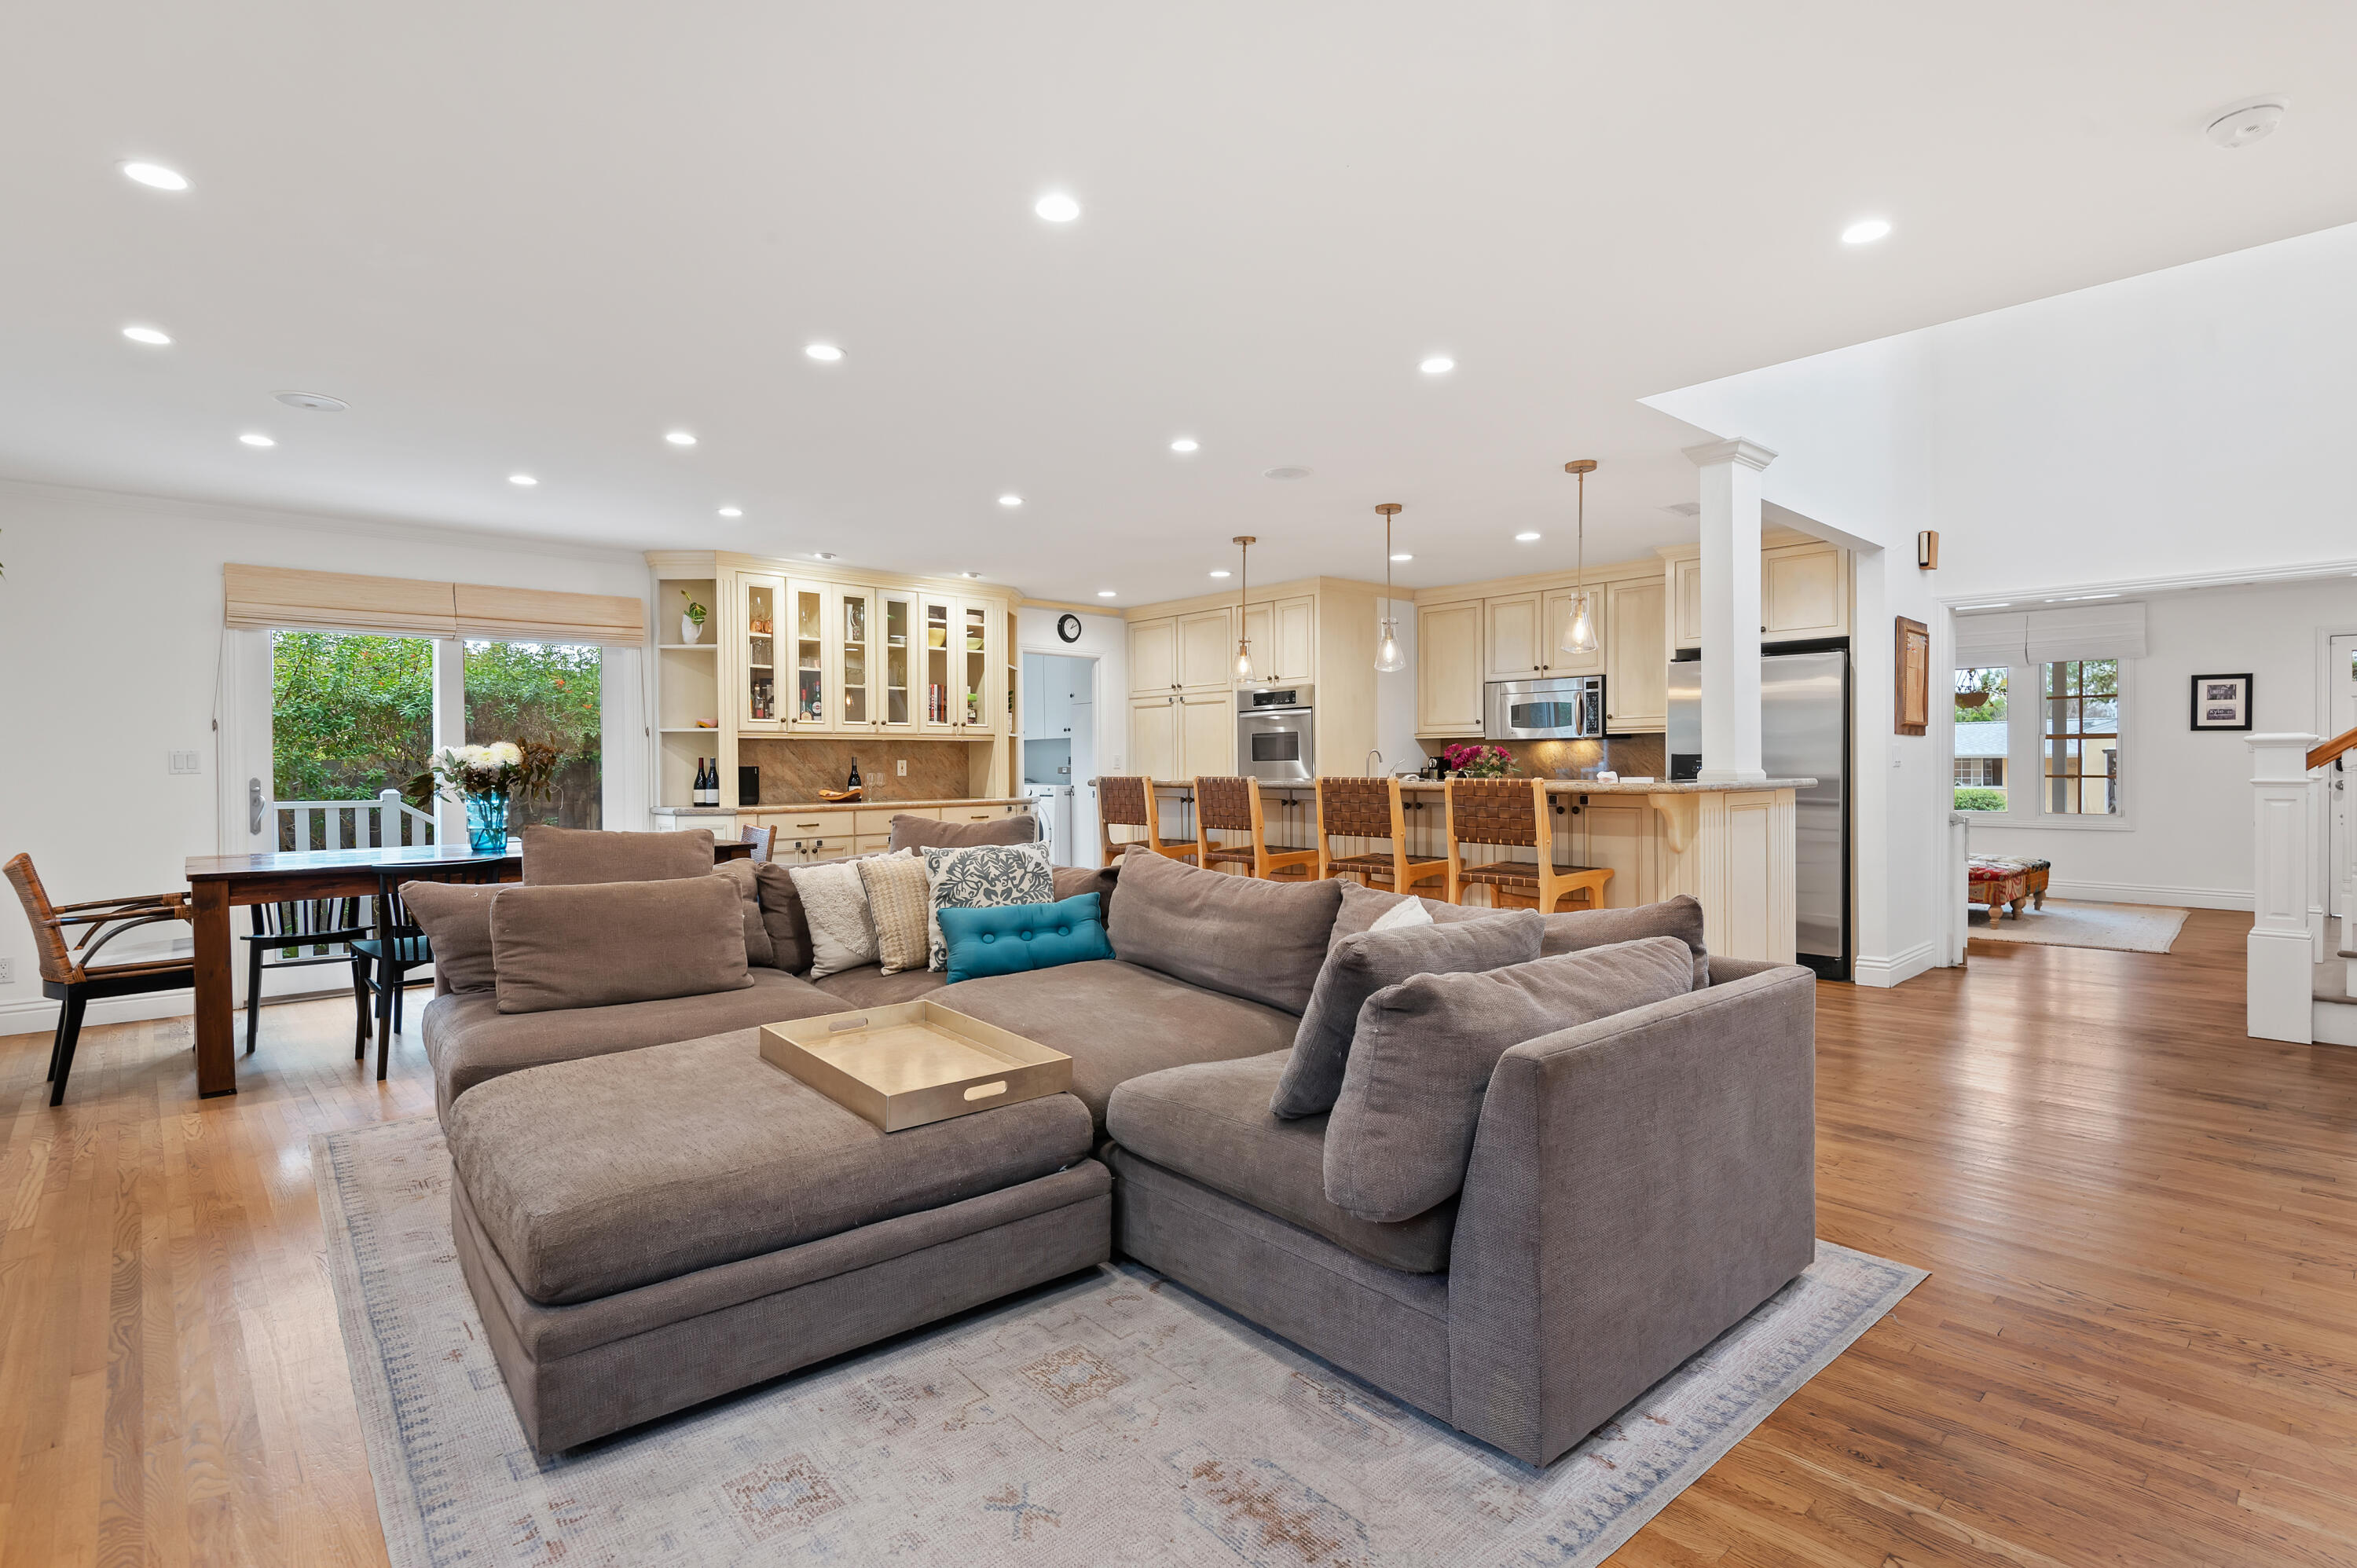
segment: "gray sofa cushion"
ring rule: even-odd
[[[522,1291],[537,1303],[575,1303],[797,1244],[1044,1176],[1089,1154],[1091,1120],[1072,1098],[1059,1094],[888,1134],[760,1058],[755,1031],[747,1031],[539,1068],[479,1086],[453,1107],[447,1132],[450,1155],[478,1220]]]
[[[1099,894],[1101,917],[1109,920],[1112,898],[1117,883],[1119,865],[1117,861],[1113,865],[1101,869],[1072,866],[1056,866],[1051,868],[1052,889],[1050,902],[1056,902],[1088,893]]]
[[[722,864],[711,874],[729,881],[738,891],[741,917],[748,965],[774,967],[775,945],[767,927],[760,900],[757,865],[747,858]]]
[[[568,829],[537,824],[525,827],[522,836],[522,879],[528,886],[658,880],[706,875],[714,869],[715,842],[710,830],[699,829],[668,832],[633,832]]]
[[[1072,1057],[1072,1090],[1102,1126],[1112,1090],[1127,1079],[1184,1064],[1265,1055],[1289,1048],[1298,1021],[1289,1013],[1194,986],[1155,971],[1111,959],[961,982],[932,993],[942,1003]]]
[[[823,976],[813,983],[818,990],[835,999],[833,1010],[845,1011],[871,1006],[884,1006],[914,1000],[942,989],[947,983],[947,974],[924,968],[885,973],[877,964],[868,964]]]
[[[1377,918],[1413,897],[1371,888],[1346,879],[1336,878],[1341,889],[1341,900],[1329,941],[1337,944],[1346,937],[1368,931]],[[1415,900],[1422,905],[1436,923],[1447,924],[1486,918],[1502,912],[1485,906],[1460,906],[1417,896]]]
[[[1326,1197],[1323,1173],[1326,1117],[1284,1121],[1270,1112],[1270,1101],[1288,1059],[1284,1052],[1267,1056],[1170,1069],[1129,1079],[1113,1090],[1106,1113],[1106,1130],[1121,1147],[1302,1228],[1373,1262],[1409,1273],[1432,1273],[1446,1269],[1457,1206],[1453,1197],[1403,1223],[1379,1224],[1353,1216]]]
[[[502,889],[500,884],[470,885],[419,882],[402,885],[402,897],[418,927],[425,932],[437,975],[437,993],[492,991],[496,976],[490,926],[491,900]]]
[[[492,901],[490,922],[500,1012],[525,1013],[600,1006],[741,989],[749,985],[741,897],[735,883],[707,871],[694,877],[665,881],[504,887]]]
[[[474,992],[436,998],[423,1012],[420,1026],[423,1042],[435,1071],[437,1110],[446,1116],[458,1097],[481,1082],[522,1069],[705,1036],[728,1030],[842,1011],[845,1004],[803,981],[770,969],[750,970],[751,987],[702,995],[549,1013],[501,1014],[492,992]]]
[[[1693,896],[1680,895],[1664,901],[1632,908],[1572,911],[1547,916],[1543,955],[1553,956],[1653,937],[1672,937],[1684,943],[1691,952],[1694,990],[1710,984],[1702,907]]]
[[[1300,1015],[1308,1005],[1343,894],[1333,880],[1284,883],[1202,870],[1149,852],[1135,852],[1123,857],[1119,896],[1108,914],[1108,933],[1117,958],[1202,987]]]
[[[765,862],[754,867],[763,923],[772,943],[771,966],[791,973],[802,973],[812,966],[814,950],[805,914],[789,868],[786,865]]]
[[[1268,1108],[1278,1117],[1306,1116],[1331,1112],[1340,1093],[1361,1005],[1373,993],[1422,973],[1477,972],[1525,962],[1540,958],[1544,917],[1534,910],[1485,911],[1485,918],[1359,932],[1332,943]]]
[[[1362,1008],[1341,1091],[1329,1121],[1324,1159],[1325,1192],[1337,1205],[1363,1219],[1395,1222],[1421,1213],[1461,1189],[1484,1095],[1499,1058],[1519,1043],[1691,992],[1693,959],[1684,942],[1657,936],[1482,972],[1420,975],[1372,996]]]
[[[1022,844],[1039,842],[1039,823],[1032,814],[1026,812],[982,822],[953,822],[908,814],[895,814],[891,822],[888,848],[893,850]]]

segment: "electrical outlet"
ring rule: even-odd
[[[907,759],[896,759],[896,776],[902,777],[907,776],[908,767]]]
[[[14,961],[12,958],[0,958],[0,985],[10,985],[15,983]]]
[[[198,775],[200,771],[199,754],[192,750],[175,750],[168,753],[167,771],[173,775]]]

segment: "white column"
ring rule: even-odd
[[[2311,866],[2316,852],[2310,831],[2312,781],[2306,766],[2306,753],[2319,738],[2309,734],[2261,734],[2245,737],[2252,754],[2255,799],[2254,924],[2246,941],[2246,1032],[2250,1036],[2312,1044],[2313,950],[2308,909]]]
[[[466,716],[464,698],[464,643],[458,639],[437,639],[434,645],[433,665],[434,713],[433,732],[436,747],[465,744]],[[438,799],[435,806],[436,844],[466,843],[467,830],[464,803]]]
[[[1700,470],[1701,580],[1701,781],[1749,783],[1765,778],[1761,763],[1760,656],[1760,474],[1777,454],[1747,440],[1734,439],[1685,449]]]

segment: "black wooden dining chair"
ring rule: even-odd
[[[350,963],[350,943],[368,936],[370,929],[361,898],[344,897],[307,899],[249,906],[251,931],[241,939],[249,945],[245,1054],[255,1052],[264,970]],[[365,1028],[367,1015],[364,1004],[360,1010],[361,1027]]]
[[[101,965],[91,961],[104,946],[126,931],[156,922],[190,919],[186,892],[176,892],[53,907],[28,855],[20,853],[6,863],[4,873],[17,892],[33,929],[44,996],[62,1003],[49,1063],[50,1107],[61,1104],[88,1002],[194,986],[193,956],[140,960]],[[68,942],[70,927],[87,926],[79,941]]]
[[[355,1061],[365,1059],[371,1002],[376,1021],[378,1047],[377,1079],[387,1076],[391,1036],[401,1026],[406,973],[434,961],[428,938],[411,917],[400,890],[403,884],[426,882],[479,885],[500,881],[508,863],[502,856],[477,861],[443,863],[414,867],[382,867],[377,869],[376,920],[371,934],[350,944],[356,999],[361,1006],[355,1044]]]

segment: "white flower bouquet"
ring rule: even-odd
[[[421,810],[435,795],[456,801],[485,798],[503,799],[531,792],[553,777],[559,755],[555,747],[543,743],[498,741],[488,744],[437,746],[429,756],[426,770],[412,779],[404,793]]]

